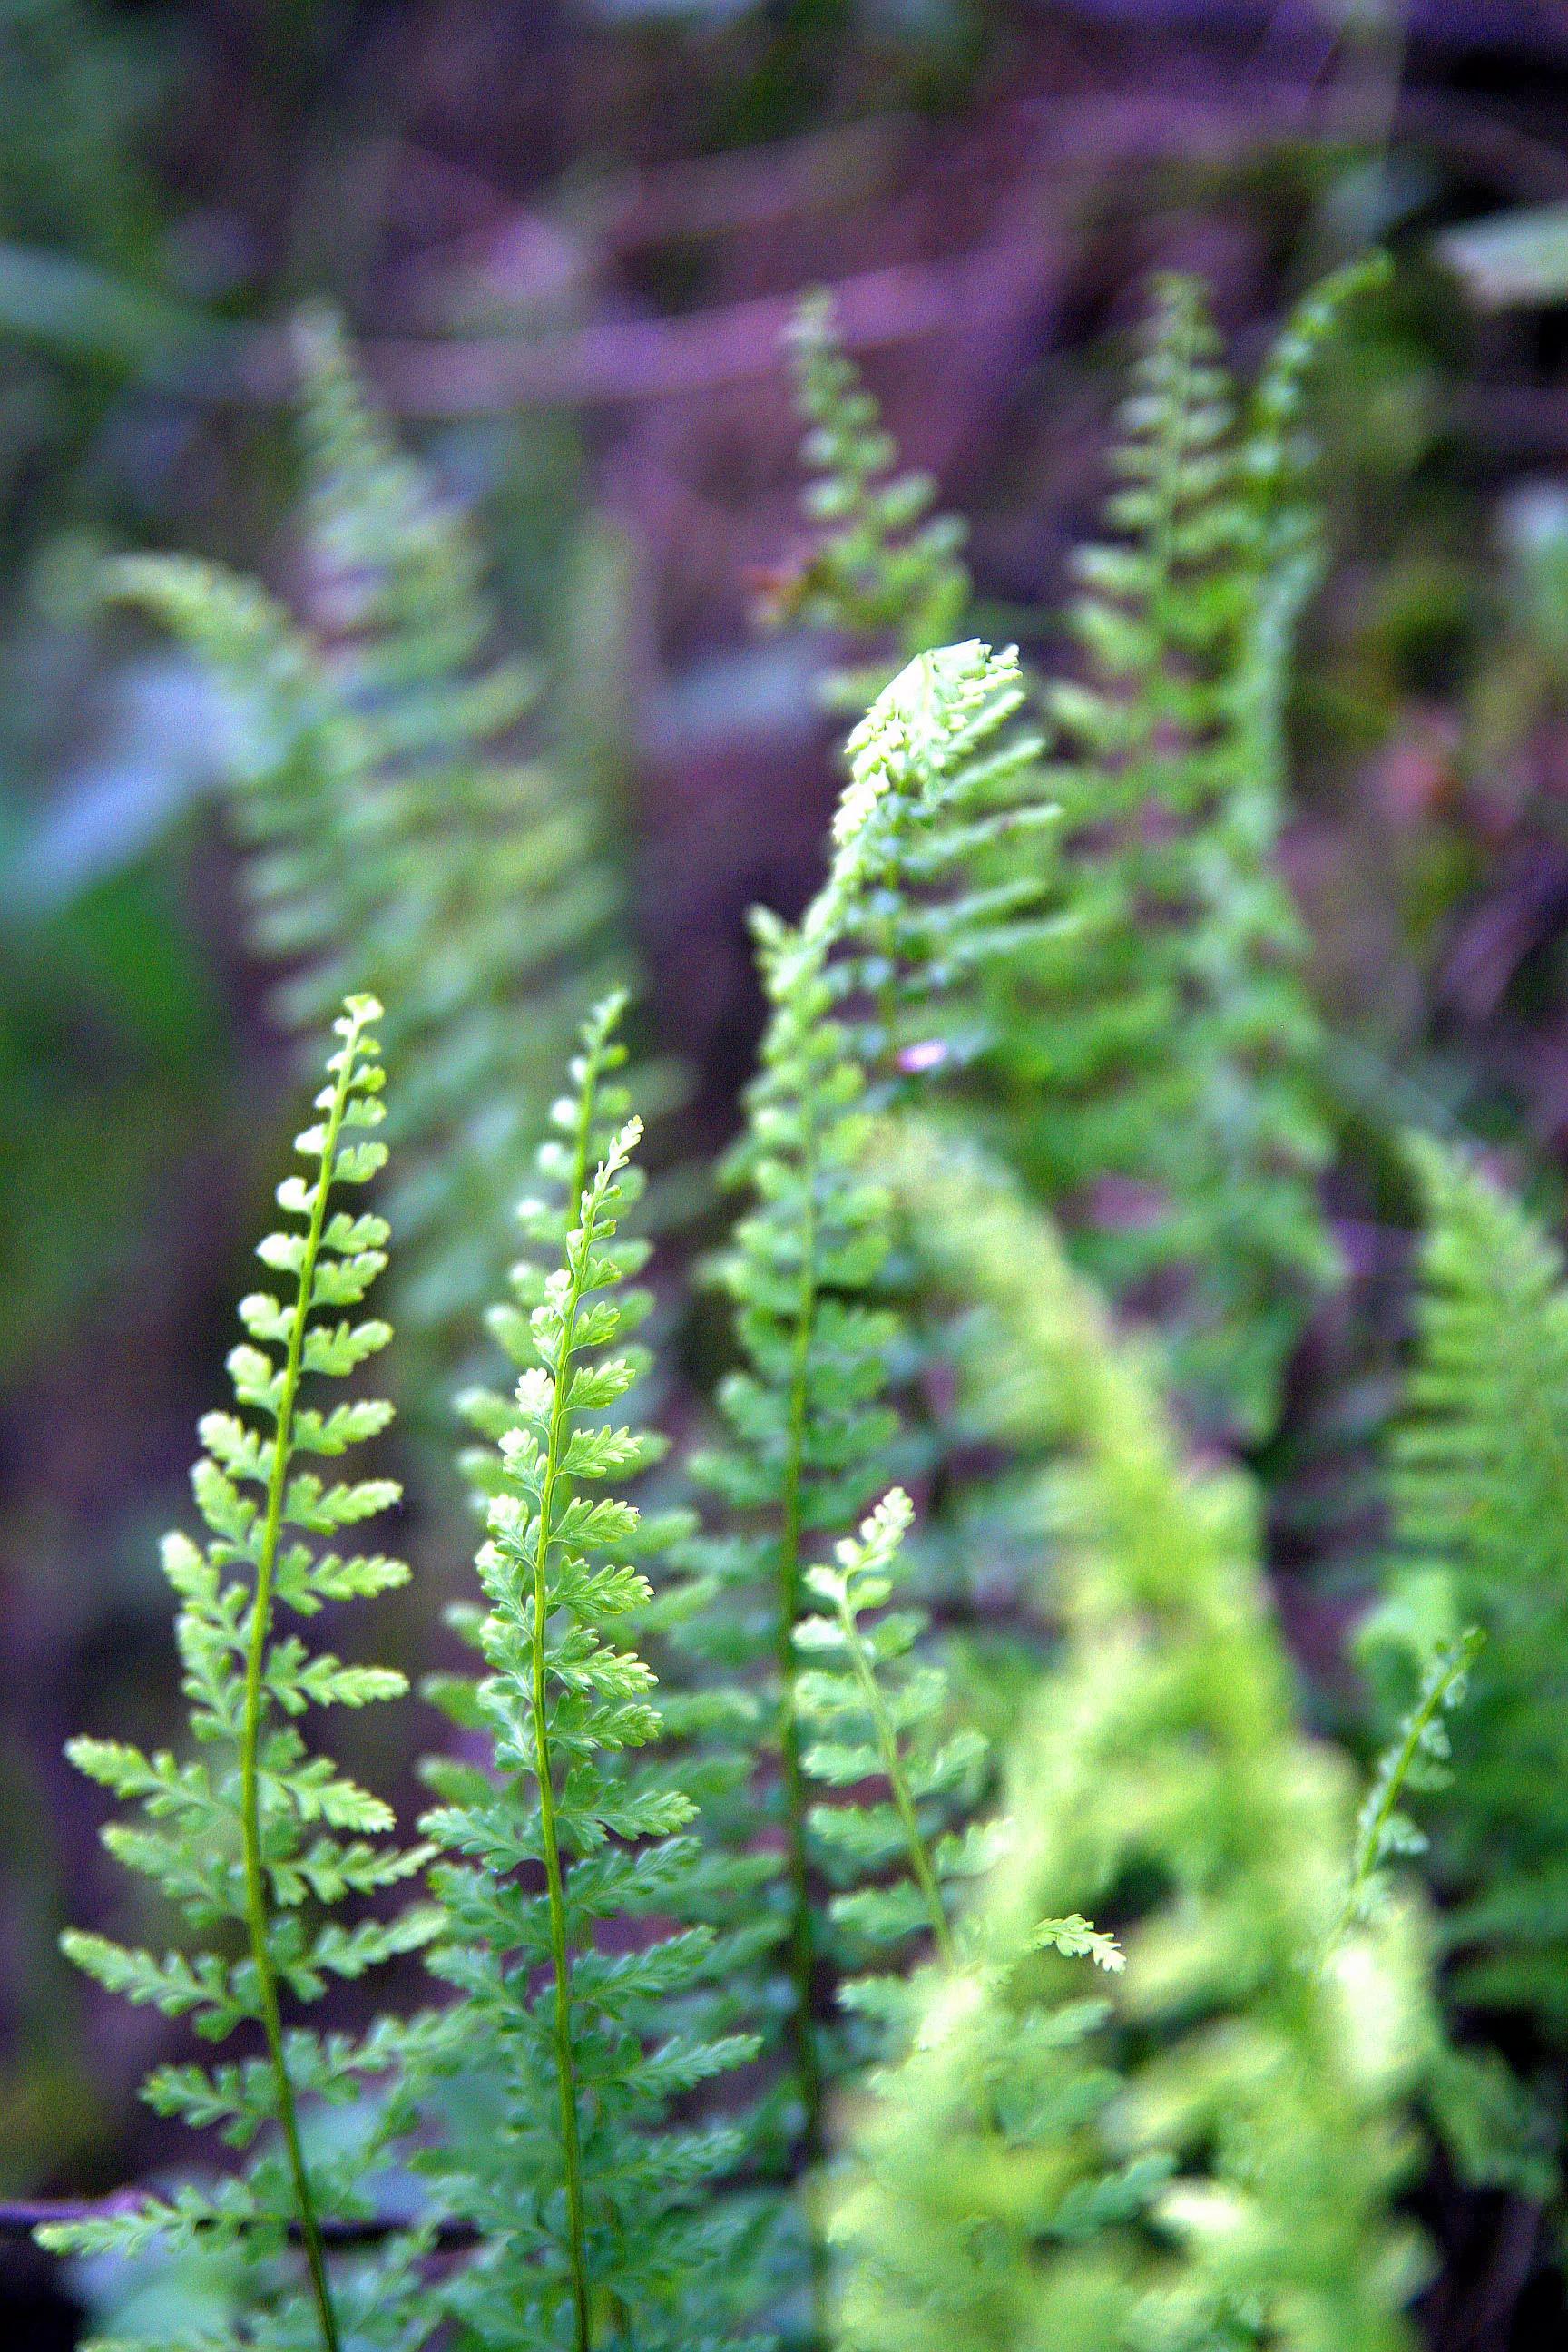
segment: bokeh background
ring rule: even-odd
[[[1296,698],[1291,874],[1316,939],[1315,983],[1334,1021],[1349,1168],[1337,1199],[1363,1325],[1397,1341],[1404,1248],[1374,1169],[1354,1169],[1357,1111],[1399,1089],[1426,1115],[1458,1114],[1542,1181],[1568,1149],[1568,10],[1534,0],[0,0],[0,2195],[100,2190],[154,2170],[170,2152],[131,2094],[165,2029],[97,1999],[56,1954],[62,1923],[111,1919],[122,1895],[95,1841],[100,1799],[59,1758],[73,1728],[173,1737],[178,1703],[154,1536],[182,1514],[195,1415],[217,1398],[234,1300],[285,1148],[296,1064],[266,1010],[269,975],[248,957],[216,781],[224,714],[191,663],[93,597],[105,554],[160,547],[218,555],[288,591],[296,560],[287,320],[308,296],[339,305],[385,405],[483,525],[508,636],[542,658],[612,782],[658,1037],[689,1069],[680,1149],[690,1158],[725,1135],[759,1021],[743,910],[805,901],[836,785],[832,731],[814,690],[827,648],[755,624],[772,577],[800,552],[795,439],[778,341],[799,289],[824,283],[907,451],[968,520],[984,628],[1062,660],[1068,551],[1095,517],[1108,425],[1152,269],[1201,271],[1242,366],[1314,271],[1374,240],[1397,257],[1389,289],[1361,307],[1317,398],[1336,567],[1310,625]],[[1378,1412],[1376,1349],[1343,1377],[1340,1308],[1310,1338],[1293,1378],[1277,1552],[1281,1604],[1317,1705],[1328,1709],[1373,1507],[1343,1475],[1347,1431]],[[1524,2344],[1547,2323],[1506,2210],[1449,2215],[1460,2258],[1432,2331],[1445,2346]],[[0,2343],[71,2343],[70,2298],[41,2256],[0,2242]],[[436,1638],[416,1612],[394,1633],[416,1667]]]

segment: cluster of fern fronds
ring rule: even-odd
[[[1474,2177],[1553,2190],[1550,2058],[1568,2039],[1568,1821],[1561,1790],[1568,1642],[1568,1289],[1552,1244],[1469,1158],[1419,1139],[1412,1148],[1428,1227],[1409,1400],[1391,1448],[1392,1555],[1365,1639],[1376,1693],[1352,1749],[1309,1732],[1268,1596],[1266,1496],[1237,1449],[1273,1427],[1289,1348],[1337,1265],[1315,1178],[1332,1144],[1300,931],[1279,871],[1289,627],[1321,562],[1297,431],[1305,369],[1363,270],[1303,308],[1240,416],[1199,294],[1165,282],[1126,414],[1109,540],[1083,559],[1085,677],[1038,688],[1011,653],[954,636],[968,585],[927,483],[906,478],[819,307],[796,337],[822,538],[794,603],[868,642],[823,884],[799,920],[757,917],[763,1039],[722,1185],[739,1204],[713,1266],[731,1354],[690,1448],[650,1428],[648,1244],[636,1233],[642,1112],[617,991],[588,1008],[606,913],[593,824],[510,747],[527,699],[514,670],[475,670],[489,633],[468,534],[369,416],[332,330],[309,330],[311,594],[298,619],[250,584],[171,560],[120,579],[206,649],[237,698],[236,772],[264,942],[297,961],[284,1009],[309,1027],[342,995],[326,1079],[230,1362],[237,1410],[206,1416],[193,1486],[206,1538],[166,1540],[193,1744],[177,1756],[82,1738],[74,1760],[138,1813],[104,1835],[183,1926],[170,1950],[73,1933],[67,1948],[101,1983],[237,2053],[156,2068],[145,2095],[244,2158],[52,2231],[76,2254],[225,2258],[225,2293],[177,2337],[192,2349],[734,2352],[739,2346],[1395,2352],[1427,2257],[1397,2204],[1435,2126]],[[405,1577],[352,1531],[398,1503],[389,1476],[337,1480],[318,1465],[388,1434],[358,1372],[392,1334],[355,1311],[406,1244],[405,1313],[449,1366],[500,1350],[510,1367],[462,1396],[481,1540],[456,1628],[473,1655],[426,1686],[452,1727],[415,1843],[304,1730],[318,1707],[400,1699],[403,1676],[314,1645],[309,1621]],[[1013,1625],[994,1690],[942,1612],[985,1585],[987,1530],[1006,1526]],[[293,2021],[338,1979],[413,1969],[428,1980],[352,2033]],[[1527,2018],[1527,2080],[1488,2055],[1480,2026],[1499,2011]],[[387,996],[386,1217],[341,1198],[381,1171],[382,1013]]]

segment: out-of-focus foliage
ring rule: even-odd
[[[878,1152],[920,1241],[958,1296],[984,1308],[967,1334],[972,1393],[984,1424],[1038,1460],[1057,1540],[1046,1575],[1066,1628],[1062,1653],[1033,1698],[1009,1761],[1010,1845],[964,1924],[961,1970],[933,1981],[908,2056],[882,2080],[859,2125],[834,2229],[850,2254],[842,2338],[855,2347],[1152,2343],[1260,2339],[1283,2346],[1396,2346],[1413,2251],[1385,2212],[1401,2151],[1394,2104],[1422,2033],[1419,1986],[1398,1932],[1360,1937],[1325,1978],[1310,1963],[1331,1932],[1347,1838],[1341,1775],[1294,1730],[1287,1673],[1258,1575],[1258,1504],[1240,1478],[1186,1463],[1145,1357],[1116,1339],[1047,1223],[998,1173],[919,1131],[885,1131]],[[1115,1926],[1127,1964],[1093,2000],[1073,1970],[1040,1949],[1039,1923],[1086,1910]]]
[[[229,783],[245,841],[257,948],[290,967],[275,1002],[284,1024],[308,1031],[345,988],[376,988],[389,1007],[387,1039],[404,1078],[394,1137],[400,1171],[387,1204],[402,1244],[401,1323],[428,1345],[415,1392],[431,1411],[505,1271],[510,1205],[522,1189],[574,1026],[621,953],[609,936],[619,897],[603,819],[579,772],[518,740],[539,695],[532,670],[512,658],[481,669],[495,627],[480,583],[485,561],[468,520],[421,467],[395,448],[366,404],[335,328],[320,319],[301,330],[308,484],[305,611],[299,621],[256,584],[185,558],[125,559],[115,575],[120,593],[153,613],[213,668],[234,705]]]

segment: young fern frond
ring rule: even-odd
[[[526,1202],[528,1230],[557,1263],[518,1270],[515,1293],[532,1308],[499,1318],[523,1369],[511,1401],[473,1398],[469,1411],[498,1447],[489,1472],[488,1538],[477,1562],[489,1609],[477,1631],[489,1672],[479,1686],[445,1686],[457,1717],[489,1736],[494,1769],[439,1759],[428,1772],[445,1803],[425,1824],[451,1857],[433,1874],[446,1925],[430,1965],[459,1990],[444,2063],[482,2112],[430,2158],[442,2206],[477,2228],[481,2248],[445,2297],[466,2344],[508,2352],[518,2343],[678,2352],[729,2343],[734,2221],[699,2208],[739,2146],[728,2128],[671,2122],[669,2106],[754,2053],[752,2038],[709,2031],[707,1990],[738,1957],[700,1923],[670,1927],[703,1884],[704,1858],[687,1829],[696,1809],[664,1759],[632,1758],[661,1737],[653,1675],[626,1638],[658,1608],[647,1580],[630,1561],[665,1539],[611,1489],[656,1458],[657,1439],[604,1418],[635,1383],[640,1363],[618,1345],[639,1301],[620,1288],[644,1254],[616,1228],[637,1188],[629,1159],[641,1129],[634,1117],[602,1142],[606,1074],[625,1054],[614,1038],[620,1003],[611,999],[590,1019],[546,1171],[565,1203]],[[631,1918],[642,1927],[632,1948],[595,1943],[601,1922]]]
[[[797,927],[763,916],[757,923],[769,1015],[743,1133],[727,1173],[752,1195],[721,1266],[744,1361],[720,1391],[731,1441],[692,1465],[738,1516],[737,1531],[695,1554],[721,1591],[684,1638],[722,1678],[760,1688],[773,1723],[760,1748],[764,1770],[776,1759],[777,1787],[752,1786],[731,1826],[739,1844],[754,1843],[754,1802],[762,1796],[783,1839],[782,1942],[789,1987],[784,2012],[805,2147],[820,2151],[826,2077],[833,2063],[817,2021],[824,1943],[812,1875],[808,1790],[794,1686],[809,1546],[855,1523],[882,1483],[898,1419],[884,1400],[899,1318],[877,1294],[889,1240],[885,1197],[858,1165],[873,1068],[893,1074],[903,1040],[941,1021],[943,985],[1005,950],[1042,887],[1038,879],[975,890],[973,869],[1008,829],[1034,831],[1046,814],[1037,797],[1034,739],[1007,730],[1022,698],[1016,657],[970,644],[921,657],[885,690],[850,741],[850,780],[835,822],[829,877]]]
[[[283,2028],[280,1992],[304,2002],[321,1999],[331,1977],[354,1978],[428,1939],[435,1917],[424,1906],[345,1927],[326,1915],[349,1895],[375,1895],[421,1871],[432,1849],[389,1846],[392,1811],[310,1749],[296,1725],[310,1706],[360,1706],[401,1695],[406,1678],[392,1669],[346,1664],[279,1627],[279,1612],[308,1619],[327,1603],[374,1596],[405,1581],[407,1570],[384,1555],[336,1549],[336,1539],[390,1507],[400,1491],[389,1479],[326,1483],[311,1462],[334,1460],[386,1427],[391,1407],[370,1398],[325,1406],[306,1401],[316,1380],[349,1376],[391,1337],[385,1322],[348,1318],[385,1264],[386,1223],[336,1204],[342,1187],[365,1182],[386,1159],[374,1130],[383,1116],[374,999],[349,998],[314,1125],[297,1139],[308,1172],[288,1178],[277,1196],[291,1224],[261,1243],[258,1255],[289,1284],[288,1295],[251,1294],[239,1306],[247,1338],[228,1358],[237,1411],[206,1414],[192,1486],[209,1535],[204,1547],[177,1533],[164,1539],[163,1569],[179,1601],[176,1631],[198,1755],[185,1762],[107,1739],[77,1738],[67,1751],[79,1769],[142,1810],[142,1825],[110,1824],[103,1841],[121,1862],[153,1879],[201,1939],[195,1950],[157,1955],[74,1929],[62,1939],[68,1955],[106,1988],[191,2022],[213,2042],[257,2027],[265,2054],[219,2067],[163,2066],[144,2086],[150,2104],[244,2148],[268,2136],[247,2174],[216,2188],[147,2198],[134,2212],[48,2231],[51,2246],[82,2252],[241,2239],[262,2276],[299,2230],[323,2352],[342,2342],[320,2225],[321,2213],[363,2214],[354,2168],[306,2165],[298,2109],[306,2093],[342,2104],[397,2065],[400,2032],[384,2019],[359,2040]]]
[[[850,1977],[838,1987],[841,2004],[885,2017],[900,2007],[908,1986],[895,1967],[916,1937],[927,1937],[946,1967],[957,1965],[948,1893],[987,1864],[991,1846],[984,1832],[956,1831],[947,1824],[954,1809],[972,1802],[987,1748],[982,1734],[945,1723],[946,1676],[938,1665],[910,1658],[928,1622],[923,1612],[899,1610],[862,1622],[892,1598],[914,1509],[906,1493],[895,1487],[865,1521],[858,1535],[836,1546],[836,1565],[809,1568],[805,1586],[827,1612],[800,1621],[794,1640],[807,1665],[795,1676],[795,1703],[814,1738],[802,1758],[805,1773],[828,1790],[848,1792],[879,1779],[889,1792],[879,1802],[855,1796],[813,1806],[807,1821],[826,1876],[847,1889],[829,1898],[826,1915],[843,1947],[837,1958],[849,1968],[876,1964],[878,1975]]]
[[[1391,2112],[1415,1994],[1402,1979],[1398,1918],[1358,1938],[1354,1964],[1320,1977],[1310,1966],[1334,1916],[1348,1843],[1332,1775],[1294,1727],[1285,1663],[1263,1601],[1254,1499],[1235,1474],[1200,1473],[1188,1460],[1140,1352],[1117,1340],[1050,1226],[996,1171],[919,1132],[880,1130],[876,1161],[907,1212],[912,1235],[959,1297],[981,1309],[967,1327],[972,1392],[998,1433],[1041,1457],[1056,1542],[1048,1591],[1065,1623],[1063,1653],[1042,1684],[1008,1759],[1009,1843],[960,1930],[970,1967],[932,1985],[907,2055],[881,2079],[859,2126],[835,2229],[847,2257],[841,2339],[856,2352],[1165,2341],[1377,2348],[1404,2341],[1396,2313],[1416,2277],[1386,2211],[1398,2149]],[[1093,2001],[1059,1952],[1063,1929],[1081,1912],[1114,1922],[1126,1960]]]
[[[539,732],[537,682],[522,663],[482,664],[494,631],[475,533],[419,464],[397,449],[364,400],[338,331],[315,318],[303,329],[306,598],[298,618],[254,583],[190,558],[129,558],[113,568],[111,587],[152,614],[195,652],[225,688],[231,711],[226,781],[241,840],[256,947],[289,966],[274,999],[285,1026],[309,1032],[347,987],[374,987],[390,1006],[386,1042],[401,1076],[392,1131],[395,1176],[387,1205],[400,1240],[397,1305],[405,1387],[437,1412],[488,1304],[502,1287],[510,1244],[507,1209],[527,1181],[554,1082],[584,1012],[608,983],[619,891],[606,853],[604,815],[569,765],[520,749],[520,731]]]

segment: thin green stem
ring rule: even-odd
[[[951,1969],[957,1965],[957,1954],[930,1849],[920,1826],[917,1811],[894,1731],[858,1620],[845,1600],[836,1605],[840,1626],[845,1636],[854,1671],[873,1725],[879,1758],[904,1833],[911,1869],[926,1905],[934,1939],[943,1962]]]
[[[1429,1727],[1436,1716],[1455,1702],[1455,1686],[1463,1680],[1484,1642],[1479,1631],[1472,1627],[1434,1661],[1417,1701],[1405,1719],[1397,1746],[1383,1759],[1375,1782],[1373,1801],[1362,1812],[1352,1868],[1345,1895],[1325,1946],[1325,1958],[1331,1957],[1357,1915],[1382,1855],[1384,1837]]]
[[[552,1374],[554,1383],[535,1538],[531,1658],[533,1734],[551,1937],[554,2008],[553,2036],[567,2207],[576,2352],[591,2352],[591,2324],[585,2236],[585,2208],[574,2046],[571,2029],[571,1962],[547,1716],[547,1668],[545,1631],[548,1610],[547,1568],[556,1489],[563,1450],[569,1368],[581,1293],[580,1271],[566,1301]],[[586,1183],[598,1068],[590,1052],[576,1139],[570,1201],[581,1211]],[[586,1264],[594,1234],[585,1218],[579,1269]]]
[[[263,2026],[277,2093],[279,2116],[324,2352],[340,2352],[340,2339],[319,2221],[300,2137],[296,2103],[284,2053],[277,1982],[268,1948],[268,1918],[261,1832],[259,1748],[265,1709],[265,1665],[271,1626],[273,1586],[309,1313],[339,1137],[356,1065],[358,1028],[346,1034],[323,1137],[320,1171],[299,1273],[297,1307],[290,1328],[276,1419],[248,1642],[240,1743],[241,1815],[247,1928]]]

